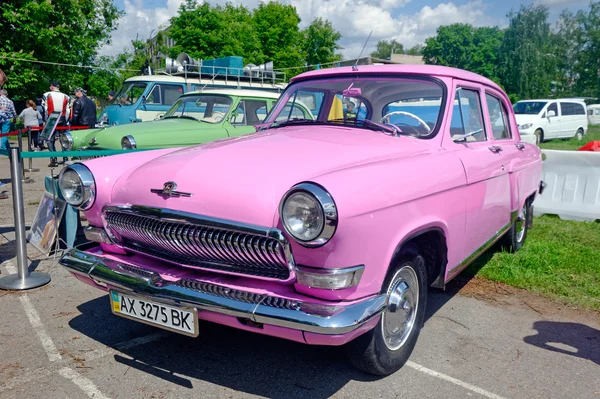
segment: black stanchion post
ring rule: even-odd
[[[29,167],[23,170],[30,173],[39,171],[39,169],[37,168],[33,168],[32,161],[33,163],[32,158],[28,158],[28,163]],[[28,129],[28,152],[32,152],[33,148],[32,147],[32,139],[31,134],[32,136],[32,130],[30,126]]]
[[[20,153],[18,148],[11,148],[9,152],[11,168],[11,180],[13,201],[16,242],[17,260],[17,273],[0,278],[0,289],[11,290],[23,290],[35,288],[42,286],[50,282],[50,275],[46,273],[36,272],[29,273],[28,267],[25,229],[24,206],[22,180],[22,171]]]

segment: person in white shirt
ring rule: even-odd
[[[60,117],[57,126],[66,126],[70,111],[69,108],[69,96],[68,96],[60,91],[60,84],[56,81],[52,81],[50,84],[50,91],[43,94],[43,105],[46,111],[46,116],[49,117],[54,112],[60,112]],[[56,131],[48,139],[48,147],[50,151],[56,151],[55,143]],[[57,161],[56,157],[52,157],[49,167],[53,167],[57,165]],[[64,158],[62,159],[66,161],[68,159]]]

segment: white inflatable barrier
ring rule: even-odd
[[[542,179],[547,185],[543,193],[537,197],[534,203],[534,215],[538,216],[544,214],[554,214],[565,220],[592,221],[600,219],[600,152],[542,150],[543,166]]]

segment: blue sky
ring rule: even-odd
[[[345,58],[352,58],[357,56],[369,32],[373,30],[372,37],[365,52],[370,52],[378,40],[387,39],[396,39],[407,48],[422,42],[428,37],[433,36],[438,26],[457,22],[468,23],[477,26],[506,26],[508,22],[506,15],[511,9],[517,10],[521,4],[531,4],[532,0],[525,2],[520,0],[450,0],[446,1],[434,0],[280,0],[280,2],[294,5],[302,19],[302,24],[308,24],[314,17],[320,17],[330,20],[335,28],[342,33],[341,44],[343,48],[342,53]],[[101,54],[115,54],[124,50],[137,35],[141,39],[148,38],[153,31],[166,24],[170,17],[174,16],[183,0],[115,0],[115,4],[126,13],[120,22],[119,29],[112,34],[112,44],[101,49]],[[534,4],[544,4],[549,7],[551,22],[555,22],[562,10],[566,8],[575,11],[588,8],[589,0],[533,0]],[[260,0],[230,1],[251,8],[256,7]],[[210,4],[222,4],[227,0],[211,0]]]

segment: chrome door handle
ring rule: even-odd
[[[523,150],[525,148],[525,144],[521,143],[516,143],[515,146],[517,148],[520,150]]]
[[[487,148],[494,153],[498,153],[503,150],[502,149],[502,148],[503,147],[494,145]]]

